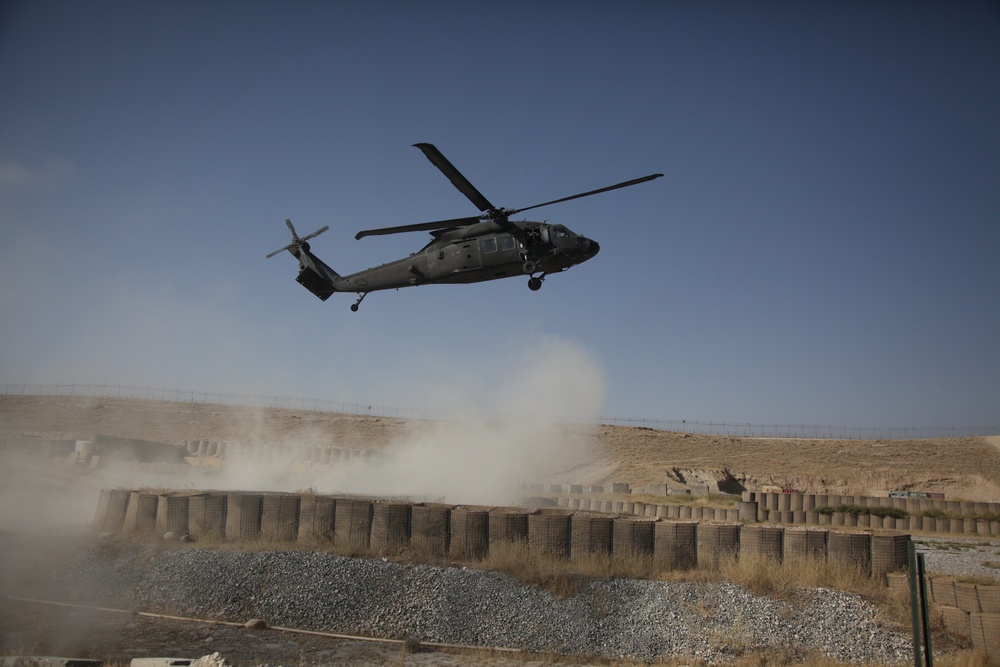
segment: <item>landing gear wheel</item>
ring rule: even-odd
[[[359,308],[360,304],[363,300],[368,294],[368,292],[363,293],[359,293],[358,299],[355,303],[350,306],[352,312],[357,312]]]
[[[535,262],[531,261],[526,261],[523,266],[523,273],[527,275],[531,275],[537,271],[537,267]]]
[[[537,277],[531,277],[528,282],[529,289],[533,291],[537,291],[541,288],[543,280]]]

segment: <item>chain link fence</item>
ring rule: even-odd
[[[447,419],[445,412],[373,404],[344,402],[302,397],[253,395],[173,389],[131,385],[99,384],[44,384],[8,383],[3,385],[3,395],[46,396],[81,396],[108,397],[268,408],[284,408],[408,419]],[[736,437],[857,440],[950,438],[1000,435],[1000,425],[985,426],[913,427],[860,427],[827,425],[743,423],[602,416],[598,421],[603,424],[698,434]]]

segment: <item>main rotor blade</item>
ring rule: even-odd
[[[585,197],[646,182],[664,176],[658,173],[599,189],[578,194],[518,209],[507,211],[507,215],[512,215],[521,212],[554,204]]]
[[[418,143],[413,146],[419,148],[432,163],[450,180],[452,184],[470,200],[479,210],[485,212],[497,209],[447,160],[434,145],[427,143]]]
[[[480,217],[467,217],[457,219],[413,224],[375,229],[363,230],[357,233],[355,238],[359,240],[367,236],[385,235],[405,232],[420,231],[432,231],[466,226],[480,221]]]

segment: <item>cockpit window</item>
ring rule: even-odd
[[[492,253],[497,251],[497,240],[494,236],[480,239],[480,244],[481,252],[485,254],[488,253]]]
[[[553,238],[556,240],[567,238],[570,236],[568,229],[564,227],[560,226],[553,226],[552,229]]]

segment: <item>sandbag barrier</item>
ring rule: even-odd
[[[910,534],[877,534],[738,523],[635,516],[587,511],[415,503],[358,496],[230,491],[136,491],[112,489],[102,490],[92,528],[97,532],[152,536],[170,534],[197,540],[327,543],[341,549],[362,553],[395,554],[411,548],[439,557],[481,559],[506,543],[526,544],[530,551],[574,560],[598,553],[614,558],[652,558],[667,568],[715,567],[726,557],[745,555],[781,562],[797,559],[843,560],[878,578],[906,568]]]
[[[664,519],[764,523],[786,525],[811,525],[911,532],[932,532],[960,535],[999,537],[1000,533],[1000,518],[1000,503],[952,501],[937,499],[782,493],[744,492],[736,508],[716,508],[685,504],[657,503],[590,497],[586,491],[581,494],[563,495],[569,488],[581,488],[577,485],[554,485],[549,485],[549,492],[555,494],[557,504],[571,510],[620,513]],[[616,488],[616,493],[629,494],[633,490],[626,484],[619,483],[612,486],[589,486],[589,493],[600,494]],[[889,510],[904,516],[881,515],[881,508]],[[847,506],[854,508],[854,512],[832,511]],[[865,507],[875,511],[866,513]]]

